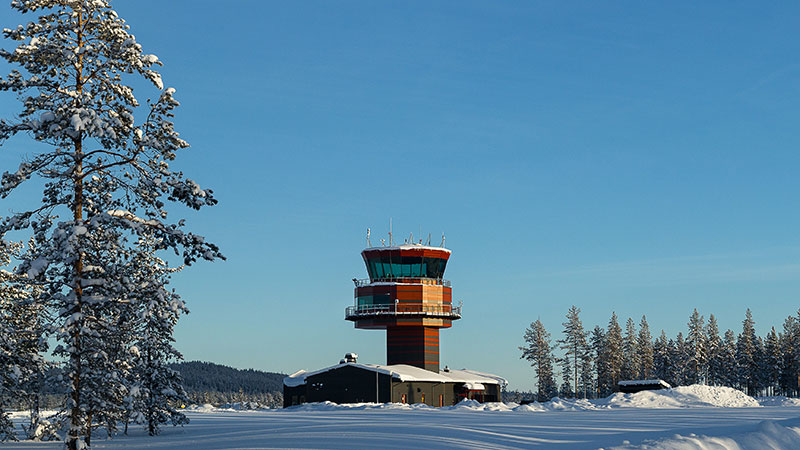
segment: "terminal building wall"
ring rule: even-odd
[[[284,386],[284,407],[313,402],[356,403],[373,402],[384,403],[392,402],[413,404],[422,403],[436,407],[454,405],[465,399],[472,399],[482,402],[496,402],[501,400],[501,387],[496,384],[484,384],[484,391],[466,391],[464,383],[450,382],[413,381],[402,382],[395,380],[389,375],[350,366],[346,366],[307,377],[305,384],[295,387]]]

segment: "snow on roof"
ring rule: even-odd
[[[337,369],[348,365],[387,375],[402,382],[415,381],[447,382],[458,383],[491,384],[507,385],[507,381],[503,378],[498,376],[465,369],[444,371],[437,373],[416,367],[402,364],[394,365],[379,365],[356,363],[342,363],[333,366],[310,372],[302,370],[284,378],[284,385],[288,387],[295,387],[305,384],[307,377]]]
[[[665,381],[658,379],[648,379],[646,380],[629,380],[619,381],[618,384],[620,386],[648,385],[660,385],[668,389],[672,387]]]
[[[401,244],[403,245],[386,246],[372,247],[364,249],[363,252],[375,251],[386,250],[407,250],[411,249],[432,250],[443,251],[451,254],[451,250],[443,247],[429,246],[421,244]]]
[[[450,369],[449,372],[443,372],[449,375],[466,379],[468,378],[473,379],[480,378],[486,380],[492,380],[490,381],[480,381],[483,383],[495,384],[499,384],[502,386],[507,386],[508,382],[505,378],[495,375],[467,369],[462,369],[458,370]]]

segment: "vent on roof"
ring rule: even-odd
[[[346,353],[344,358],[344,362],[347,363],[356,363],[357,361],[358,355],[355,353],[350,352],[352,353]]]

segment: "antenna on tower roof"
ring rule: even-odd
[[[371,248],[372,247],[370,241],[370,229],[368,226],[366,236],[367,245],[367,248]]]
[[[445,248],[445,235],[443,231],[442,238],[441,247],[444,248]]]
[[[393,245],[392,228],[392,219],[390,216],[389,238],[389,246],[391,246]]]

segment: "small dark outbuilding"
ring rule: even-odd
[[[465,399],[470,399],[482,402],[500,402],[502,386],[507,383],[502,377],[468,370],[443,370],[438,373],[408,365],[376,365],[345,362],[313,372],[300,371],[284,379],[284,408],[309,402],[359,403],[366,402],[389,403],[422,403],[432,406],[446,406],[453,405]]]
[[[671,385],[660,379],[650,379],[648,380],[631,380],[619,381],[618,384],[619,391],[623,393],[634,393],[647,390],[671,389]]]

